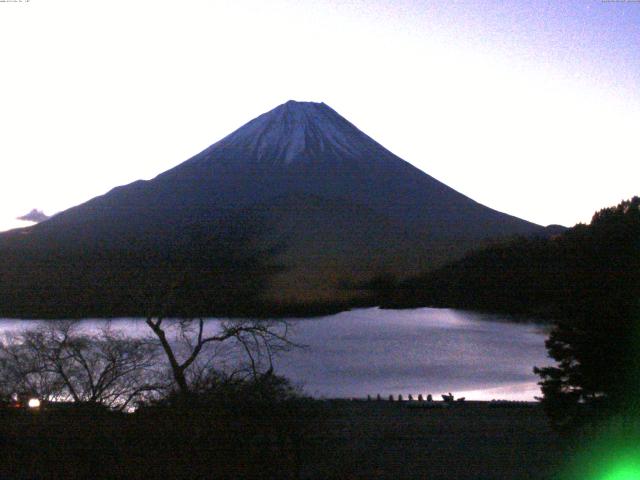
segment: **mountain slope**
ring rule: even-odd
[[[281,267],[279,273],[273,273],[264,288],[262,299],[281,304],[347,301],[355,292],[345,288],[383,274],[406,277],[439,265],[492,238],[514,235],[544,234],[542,227],[485,207],[450,188],[391,153],[324,104],[290,101],[260,116],[187,161],[149,181],[136,181],[61,213],[41,224],[0,236],[0,247],[15,252],[24,248],[40,251],[64,248],[68,252],[97,249],[115,252],[135,251],[156,252],[196,249],[202,231],[219,240],[209,246],[222,252],[236,239],[253,252],[269,251],[271,264]]]

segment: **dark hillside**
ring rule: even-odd
[[[461,308],[547,318],[571,318],[587,314],[578,310],[585,309],[593,312],[596,306],[600,311],[604,306],[611,312],[618,309],[629,311],[634,298],[629,292],[639,288],[640,277],[638,264],[640,260],[640,216],[637,212],[640,205],[640,198],[636,197],[619,205],[597,212],[589,225],[579,224],[551,238],[518,238],[470,253],[461,260],[386,289],[393,291],[386,302],[387,306],[433,306]]]

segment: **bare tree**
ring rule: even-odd
[[[14,334],[7,334],[0,344],[0,377],[6,391],[11,390],[16,393],[28,392],[44,399],[99,403],[117,410],[127,409],[134,403],[162,390],[167,385],[162,380],[162,373],[156,368],[158,349],[147,340],[125,338],[122,334],[114,332],[107,326],[98,334],[92,335],[80,333],[74,322],[56,322]]]
[[[157,339],[167,359],[176,389],[179,393],[188,394],[222,374],[232,380],[239,378],[256,378],[263,373],[273,371],[273,357],[296,346],[290,339],[288,322],[281,320],[260,320],[238,319],[208,322],[196,316],[211,310],[229,312],[238,311],[246,313],[245,309],[262,302],[261,296],[268,276],[283,268],[268,262],[283,245],[263,246],[270,242],[262,239],[263,233],[258,221],[245,218],[238,222],[227,219],[216,232],[201,225],[191,226],[184,235],[183,242],[168,253],[169,262],[158,282],[141,283],[142,300],[146,305],[146,322]]]
[[[183,319],[170,322],[161,317],[147,317],[146,322],[158,339],[169,363],[175,384],[181,393],[189,395],[197,385],[199,380],[209,372],[223,367],[222,362],[216,363],[220,358],[220,352],[234,352],[234,359],[243,358],[234,364],[232,376],[244,375],[255,378],[264,373],[273,371],[273,359],[278,353],[289,350],[297,345],[289,339],[289,324],[283,320],[227,320],[212,324],[214,331],[207,332],[204,319]],[[175,333],[174,339],[168,338],[168,328],[173,328]]]
[[[66,397],[64,380],[49,368],[45,366],[44,355],[38,350],[33,350],[33,345],[40,342],[35,342],[31,333],[22,332],[17,334],[5,334],[4,338],[0,339],[0,392],[4,398],[8,398],[15,394],[22,394],[27,393],[43,399],[54,400]]]

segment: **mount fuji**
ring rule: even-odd
[[[258,117],[190,159],[148,181],[136,181],[60,213],[39,224],[0,235],[0,252],[5,257],[0,268],[0,300],[4,300],[6,314],[28,314],[32,305],[48,305],[37,310],[43,316],[69,314],[69,289],[80,298],[75,304],[78,315],[140,315],[131,287],[132,283],[174,276],[186,263],[200,272],[223,272],[203,290],[192,291],[185,298],[203,298],[197,313],[214,314],[224,310],[213,296],[223,285],[227,296],[240,295],[257,276],[250,264],[260,263],[260,302],[276,306],[348,302],[358,295],[356,286],[387,276],[406,278],[444,264],[491,240],[516,235],[545,235],[545,227],[490,209],[456,191],[391,153],[325,104],[290,101]],[[102,288],[112,293],[86,297]],[[253,254],[243,256],[239,250],[250,248]],[[82,266],[81,275],[71,265]]]

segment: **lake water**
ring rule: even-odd
[[[532,323],[511,323],[504,317],[483,315],[466,311],[426,308],[406,310],[383,310],[370,307],[312,319],[292,319],[292,340],[307,347],[286,353],[275,361],[276,372],[285,375],[313,396],[327,398],[381,396],[431,394],[438,398],[442,393],[451,392],[457,397],[464,396],[468,399],[487,400],[495,399],[530,400],[541,394],[532,367],[553,364],[543,345],[547,335],[545,327]],[[120,319],[112,322],[113,328],[121,329],[133,336],[147,335],[148,328],[141,319]],[[35,325],[34,321],[0,320],[0,332],[16,330]],[[105,323],[101,320],[82,320],[83,328],[94,329]],[[218,321],[211,318],[208,325],[215,328]]]

